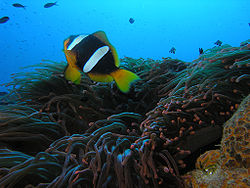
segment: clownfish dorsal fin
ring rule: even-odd
[[[118,67],[120,66],[120,62],[117,51],[116,50],[113,45],[111,45],[104,31],[98,31],[94,33],[93,34],[93,35],[109,46],[114,57],[115,62],[115,66]]]
[[[98,31],[92,34],[106,44],[110,44],[110,43],[104,31]]]

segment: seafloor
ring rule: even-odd
[[[126,94],[120,92],[114,83],[95,83],[83,74],[80,86],[70,83],[64,79],[63,73],[66,63],[62,62],[43,61],[39,64],[27,67],[26,72],[14,74],[12,82],[8,83],[9,92],[0,99],[0,187],[100,187],[104,188],[113,187],[128,188],[175,187],[250,187],[250,180],[248,176],[250,168],[249,148],[250,70],[250,40],[243,42],[238,48],[225,45],[206,50],[200,57],[192,62],[184,62],[177,59],[165,58],[161,60],[125,58],[121,60],[123,67],[134,72],[139,75],[141,79],[132,85],[130,92]]]

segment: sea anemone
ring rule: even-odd
[[[12,83],[7,84],[13,87],[7,96],[15,102],[9,105],[2,105],[0,112],[1,135],[8,133],[8,139],[1,141],[0,155],[5,156],[0,162],[0,186],[61,187],[72,187],[76,186],[91,187],[184,187],[184,182],[181,175],[194,168],[196,158],[200,155],[202,150],[217,149],[215,144],[220,142],[222,136],[223,124],[234,114],[243,98],[249,94],[249,58],[250,51],[247,45],[239,47],[232,47],[225,45],[205,51],[198,59],[188,63],[175,59],[164,58],[163,60],[121,58],[121,66],[138,74],[142,80],[135,83],[128,94],[121,93],[114,83],[97,83],[92,81],[86,76],[82,74],[82,81],[80,85],[73,84],[65,80],[62,74],[66,64],[49,61],[28,68],[36,69],[29,72],[14,74]],[[29,140],[21,146],[15,144],[25,139]],[[33,140],[39,143],[37,148],[31,144]]]

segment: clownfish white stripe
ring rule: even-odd
[[[108,46],[104,46],[100,48],[94,52],[94,53],[86,63],[83,68],[83,72],[85,72],[86,73],[91,71],[92,69],[99,61],[109,50],[109,47]]]
[[[67,50],[71,50],[73,48],[78,44],[86,37],[89,35],[79,35],[79,36],[75,38],[67,48]]]

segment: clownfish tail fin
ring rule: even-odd
[[[135,81],[140,79],[141,78],[134,73],[130,71],[122,69],[119,69],[115,71],[110,74],[114,79],[117,85],[121,92],[122,91],[124,93],[130,92],[129,91],[131,83],[133,83]]]

